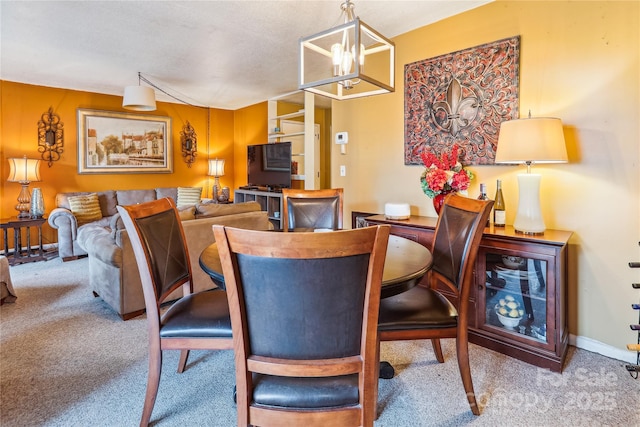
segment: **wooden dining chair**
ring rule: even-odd
[[[213,226],[228,293],[234,341],[236,373],[238,426],[373,426],[376,411],[378,372],[377,322],[383,269],[390,229],[387,225],[325,233],[302,232],[278,233]]]
[[[485,225],[494,201],[483,201],[452,194],[445,199],[444,206],[438,218],[432,247],[433,263],[429,278],[430,287],[417,286],[404,293],[382,300],[380,305],[379,326],[379,337],[381,341],[409,340],[431,339],[437,360],[442,364],[444,360],[439,338],[455,338],[458,362],[464,388],[473,414],[480,415],[476,400],[470,371],[468,347],[468,317],[469,293],[474,279],[473,274],[475,261]],[[456,295],[457,307],[435,288],[444,286]]]
[[[178,211],[172,199],[165,198],[141,204],[117,207],[127,231],[134,252],[142,283],[147,316],[149,347],[149,367],[146,393],[140,426],[148,426],[158,391],[161,372],[163,350],[181,350],[178,372],[182,373],[186,365],[190,349],[216,350],[233,348],[229,310],[226,292],[216,289],[194,293],[191,281],[192,275],[187,247]],[[161,317],[160,308],[170,294],[178,288],[182,288],[184,296],[171,304]]]
[[[283,189],[282,193],[283,195],[283,230],[304,229],[318,229],[322,228],[336,230],[343,228],[343,188],[336,188],[334,189],[308,190],[296,189]]]

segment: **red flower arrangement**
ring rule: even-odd
[[[470,181],[475,176],[469,171],[464,169],[458,159],[459,155],[459,146],[454,144],[450,153],[442,153],[440,157],[430,152],[422,152],[421,157],[426,169],[422,174],[420,180],[423,191],[428,197],[433,198],[440,194],[455,191],[460,191],[465,190],[469,187]]]

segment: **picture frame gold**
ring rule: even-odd
[[[78,174],[173,173],[173,148],[171,143],[172,127],[171,117],[146,115],[78,108],[77,112],[78,134]]]

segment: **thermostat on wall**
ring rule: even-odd
[[[336,133],[335,139],[335,143],[340,145],[349,143],[348,142],[348,132],[344,131],[346,132],[340,132]]]

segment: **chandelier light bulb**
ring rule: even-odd
[[[345,75],[350,73],[353,59],[353,55],[349,51],[345,51],[343,54],[342,69],[342,75]]]

